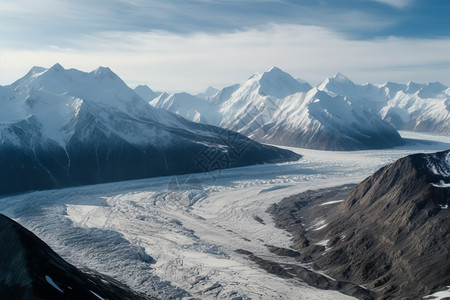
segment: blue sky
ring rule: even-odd
[[[9,84],[35,65],[48,67],[59,61],[65,68],[76,68],[88,71],[100,65],[109,66],[131,86],[144,83],[157,90],[197,92],[211,85],[220,87],[242,81],[255,72],[262,72],[275,65],[314,84],[340,71],[356,82],[415,81],[439,81],[450,85],[450,0],[289,0],[169,0],[163,1],[81,0],[77,1],[61,0],[0,0],[0,85]]]

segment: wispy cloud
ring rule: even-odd
[[[316,26],[270,24],[253,28],[224,33],[199,33],[185,34],[154,31],[148,33],[122,32],[112,32],[89,36],[77,41],[79,48],[84,50],[56,49],[19,51],[8,49],[0,49],[0,68],[9,70],[8,74],[0,72],[0,83],[9,83],[26,73],[31,65],[40,65],[48,67],[58,61],[66,67],[73,67],[88,71],[100,65],[109,66],[131,85],[145,83],[158,90],[198,92],[210,85],[221,87],[246,80],[252,73],[265,71],[273,66],[278,66],[294,75],[315,84],[339,71],[344,73],[356,82],[415,81],[442,81],[447,84],[450,71],[450,39],[417,39],[389,37],[372,40],[348,40],[345,35]]]
[[[76,46],[76,41],[84,36],[107,32],[147,32],[161,30],[173,33],[188,34],[197,32],[212,33],[230,32],[264,25],[269,23],[284,24],[292,24],[324,27],[354,39],[369,39],[386,36],[412,36],[423,37],[431,32],[437,35],[450,36],[450,26],[442,26],[442,22],[448,22],[449,4],[440,4],[433,0],[423,1],[421,5],[413,5],[414,10],[400,13],[396,8],[405,6],[414,0],[323,0],[319,1],[301,0],[253,0],[249,1],[195,0],[190,1],[168,0],[164,1],[154,0],[141,1],[105,0],[90,1],[86,0],[45,0],[41,1],[25,0],[4,0],[0,8],[0,35],[2,44],[24,49],[32,47],[41,49],[51,45],[65,48]],[[433,22],[430,22],[430,14],[443,11],[447,13],[433,15]]]
[[[374,1],[382,3],[395,7],[399,8],[403,8],[409,5],[412,1],[413,0],[372,0]]]
[[[392,80],[396,81],[415,80],[420,81],[447,80],[449,71],[450,1],[430,0],[323,0],[319,1],[301,0],[194,0],[190,1],[170,0],[163,1],[155,0],[140,1],[136,0],[41,0],[3,0],[0,9],[0,84],[7,84],[21,76],[33,65],[51,66],[57,61],[68,67],[90,70],[100,65],[109,66],[130,83],[149,83],[154,89],[198,91],[210,83],[218,87],[244,80],[255,71],[263,71],[275,65],[315,83],[337,71],[343,72],[358,82]]]

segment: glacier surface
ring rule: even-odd
[[[269,164],[215,171],[207,173],[164,177],[27,193],[0,198],[0,212],[15,219],[36,234],[65,259],[79,268],[87,267],[109,275],[139,291],[163,298],[186,298],[193,297],[213,299],[320,299],[350,299],[351,297],[332,291],[313,288],[296,279],[285,279],[268,273],[234,250],[243,249],[252,252],[259,257],[281,263],[300,264],[292,258],[277,256],[269,251],[266,245],[289,248],[291,244],[291,237],[286,231],[275,227],[272,218],[265,211],[272,204],[287,196],[307,190],[333,186],[348,183],[357,183],[381,167],[409,154],[420,152],[432,152],[450,148],[450,137],[434,136],[401,131],[402,136],[410,141],[407,145],[387,150],[335,152],[288,148],[303,155],[303,159],[296,162],[277,164]]]

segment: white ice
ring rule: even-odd
[[[50,276],[46,275],[45,277],[46,281],[56,289],[62,293],[64,293],[62,289],[56,284]]]
[[[105,299],[96,293],[91,290],[90,291],[91,293],[99,299],[101,300],[105,300]]]
[[[450,286],[447,286],[447,290],[440,291],[435,293],[434,294],[423,297],[423,299],[430,300],[438,300],[450,297]]]
[[[165,280],[199,298],[218,299],[229,299],[235,297],[258,299],[349,299],[350,297],[331,290],[319,290],[295,279],[284,279],[268,273],[242,255],[235,252],[238,248],[250,251],[262,258],[282,263],[299,264],[293,258],[281,257],[269,252],[266,245],[289,248],[292,242],[291,237],[286,231],[275,227],[273,219],[265,209],[287,196],[307,190],[359,182],[381,167],[409,154],[420,152],[432,152],[450,148],[450,137],[429,136],[401,133],[411,138],[417,138],[415,143],[393,149],[349,152],[330,152],[290,148],[304,156],[297,162],[278,164],[268,164],[217,171],[209,173],[157,178],[29,193],[7,197],[0,199],[0,212],[14,218],[36,234],[67,260],[78,267],[88,267],[118,279],[138,291],[156,294],[161,298],[182,297],[182,292],[173,289]]]
[[[328,205],[341,203],[343,200],[333,200],[335,201],[331,201],[320,204],[320,206],[323,206]]]

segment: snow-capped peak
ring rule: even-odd
[[[338,72],[332,77],[325,79],[318,87],[319,90],[325,91],[333,95],[346,95],[353,91],[355,88],[355,84],[349,79],[344,75],[342,73]]]
[[[197,94],[196,96],[204,99],[208,99],[212,97],[218,93],[219,91],[219,90],[211,86],[209,86],[205,91]]]
[[[333,77],[336,81],[343,82],[353,83],[350,79],[340,72],[337,72]]]
[[[93,71],[93,75],[94,74],[96,78],[118,78],[118,76],[108,67],[98,67],[97,69]]]
[[[274,80],[285,79],[290,80],[291,78],[293,79],[289,74],[283,71],[277,67],[272,67],[270,70],[263,73],[258,76],[257,76],[260,81],[265,80],[269,81]]]
[[[41,73],[47,70],[46,68],[38,66],[33,66],[30,70],[28,74],[34,74]],[[25,76],[26,78],[26,75]]]
[[[252,78],[259,82],[259,91],[261,95],[268,95],[273,96],[280,99],[292,94],[299,92],[304,92],[308,91],[311,87],[309,84],[301,83],[295,79],[289,74],[276,67],[272,67],[270,70]]]
[[[66,70],[63,68],[65,67],[63,67],[58,63],[57,63],[54,65],[50,68],[49,67],[49,71],[53,71],[57,72]]]

